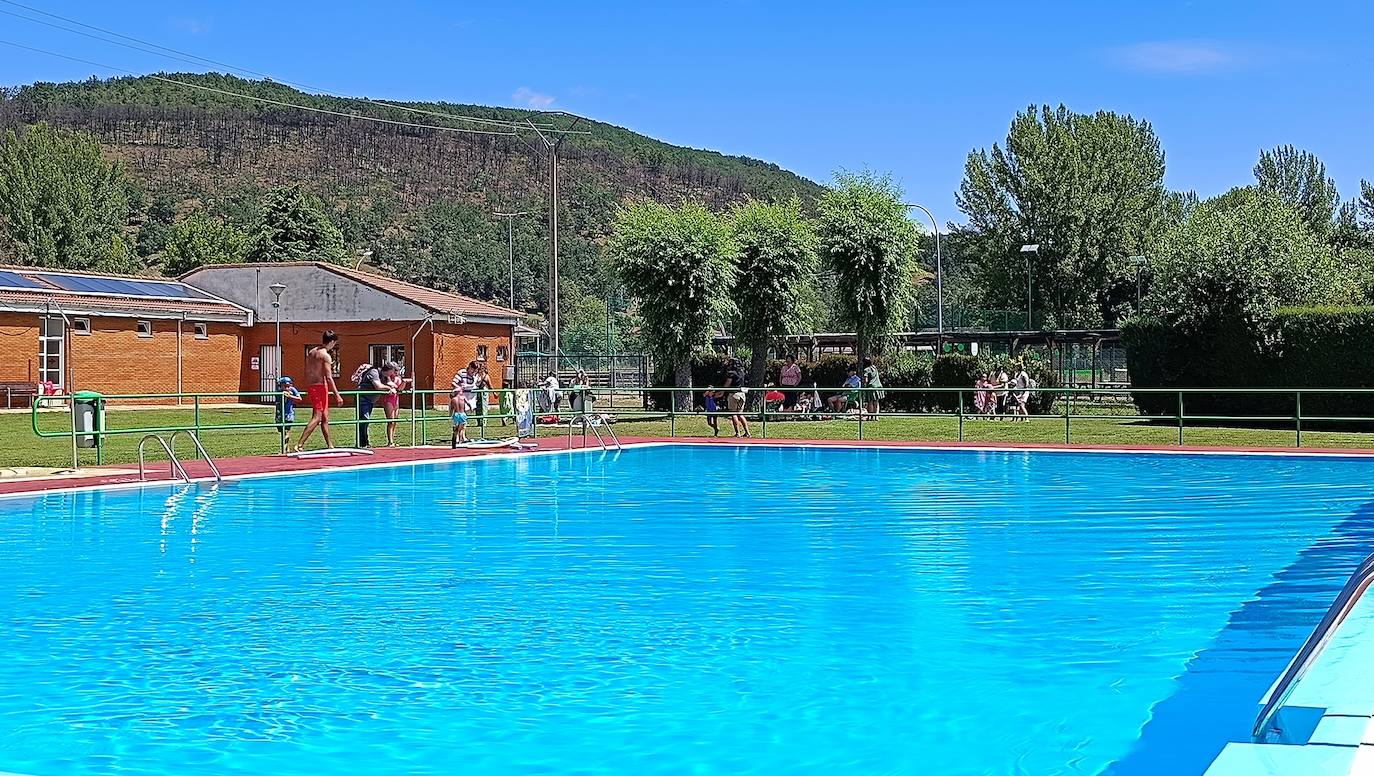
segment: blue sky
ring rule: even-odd
[[[1287,142],[1319,154],[1346,197],[1356,192],[1360,178],[1374,179],[1374,106],[1370,86],[1374,3],[1174,2],[811,3],[807,2],[480,2],[405,0],[386,2],[245,2],[18,0],[71,18],[292,81],[351,95],[563,108],[676,143],[762,158],[823,182],[839,168],[890,171],[913,200],[929,206],[943,222],[962,220],[953,202],[967,152],[1002,140],[1012,115],[1032,103],[1064,103],[1076,111],[1124,111],[1152,122],[1168,156],[1167,184],[1208,196],[1249,181],[1258,150]],[[0,38],[142,72],[190,69],[179,63],[0,15]],[[0,46],[0,73],[7,84],[113,74],[88,66]]]

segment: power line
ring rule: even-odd
[[[208,65],[223,68],[229,71],[255,76],[323,95],[345,100],[363,102],[415,114],[432,116],[454,121],[463,121],[512,129],[523,128],[523,124],[515,121],[481,118],[413,107],[382,100],[339,94],[321,88],[277,78],[265,73],[237,66],[147,41],[56,14],[11,0],[0,0],[2,3],[100,33],[96,35],[2,9],[0,13],[74,34],[138,51],[179,61],[199,67]],[[538,125],[540,129],[556,132],[566,132],[550,125]]]
[[[401,126],[459,133],[504,136],[519,136],[514,127],[509,131],[484,130],[416,123],[300,105],[279,100],[251,95],[150,74],[141,77],[189,88],[221,94],[246,100],[351,119]],[[138,76],[134,71],[22,44],[0,39],[1,44],[129,75]]]

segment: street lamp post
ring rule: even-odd
[[[1142,284],[1141,280],[1143,269],[1148,261],[1147,257],[1143,255],[1134,255],[1127,258],[1131,263],[1135,265],[1136,269],[1137,300],[1136,313],[1139,314],[1142,307]]]
[[[509,281],[509,308],[515,309],[514,282],[513,243],[513,219],[519,216],[528,215],[529,211],[518,211],[516,212],[495,212],[494,216],[506,218],[508,222],[508,259]]]
[[[281,304],[280,300],[282,293],[288,288],[284,284],[275,283],[268,287],[273,294],[272,306],[274,310],[275,324],[275,358],[273,381],[274,387],[280,378],[282,370],[281,324],[280,315]]]
[[[941,239],[937,221],[931,212],[922,205],[912,203],[907,205],[908,208],[914,207],[924,212],[931,221],[934,231],[936,247],[936,263],[937,305],[937,337],[943,335],[943,294],[941,248]]]
[[[1027,278],[1027,331],[1033,330],[1032,317],[1032,273],[1031,254],[1038,255],[1040,246],[1037,244],[1023,244],[1020,249],[1021,253],[1026,254]]]

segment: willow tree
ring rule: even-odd
[[[671,367],[675,388],[692,388],[691,356],[706,343],[711,325],[733,313],[727,294],[735,278],[732,243],[727,223],[700,204],[688,202],[672,208],[653,201],[641,201],[623,205],[616,214],[608,250],[627,291],[639,301],[643,340],[654,359]],[[674,396],[679,409],[690,409],[691,399],[689,391]]]
[[[835,311],[839,320],[856,332],[858,356],[861,362],[896,325],[905,310],[905,304],[913,290],[912,270],[915,265],[919,234],[909,218],[900,191],[889,176],[844,173],[837,176],[836,183],[820,198],[818,227],[821,258],[836,276]]]
[[[784,203],[769,203],[751,200],[735,207],[730,216],[730,226],[733,236],[737,274],[731,296],[737,310],[737,336],[751,347],[750,385],[762,386],[765,378],[768,346],[771,339],[797,330],[806,319],[805,293],[815,274],[817,241],[814,227],[803,215],[800,201],[794,197]]]

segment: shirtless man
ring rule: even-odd
[[[327,449],[332,447],[328,423],[331,393],[337,405],[343,406],[343,399],[336,386],[333,376],[333,357],[339,346],[339,338],[333,330],[324,331],[321,345],[308,351],[306,360],[305,373],[307,385],[307,398],[312,408],[312,416],[303,430],[295,451],[300,452],[316,427],[320,428]]]

